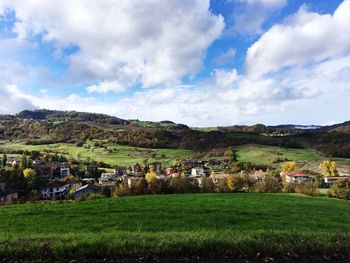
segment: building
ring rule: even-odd
[[[154,162],[150,164],[149,165],[149,169],[152,170],[158,174],[162,173],[162,163],[158,162]]]
[[[61,178],[62,178],[66,177],[70,175],[70,168],[68,167],[62,167],[60,168],[60,172]]]
[[[70,185],[68,183],[60,182],[53,182],[49,183],[42,188],[41,191],[42,198],[47,199],[63,199],[68,193],[70,189]]]
[[[337,182],[339,180],[343,179],[348,180],[350,180],[350,177],[348,176],[338,176],[336,177],[325,177],[324,182],[325,180],[325,185],[328,187],[332,187],[336,181]]]
[[[191,176],[201,176],[205,175],[204,168],[198,167],[196,168],[192,168],[191,172]]]
[[[165,171],[166,176],[167,175],[171,175],[179,173],[177,172],[179,171],[175,168],[166,168]]]
[[[97,193],[99,193],[101,188],[97,186],[93,185],[91,185],[87,184],[77,189],[74,194],[76,200],[80,199],[88,194]]]
[[[128,177],[127,179],[128,187],[130,188],[134,186],[144,178],[134,177]]]
[[[0,204],[10,204],[18,200],[18,191],[10,189],[7,189],[3,187],[1,187],[0,190]]]
[[[312,178],[310,176],[306,175],[303,173],[290,173],[285,176],[285,179],[286,183],[303,183],[311,180]]]
[[[142,176],[142,172],[143,173],[141,165],[137,164],[133,165],[132,166],[132,174],[135,176]]]
[[[118,176],[122,176],[126,174],[127,168],[125,167],[119,167],[119,166],[115,168],[115,174]]]

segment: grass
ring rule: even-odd
[[[259,145],[251,144],[247,144],[249,145],[244,145],[233,147],[237,154],[238,160],[243,161],[247,161],[258,164],[270,164],[277,158],[285,158],[292,161],[317,161],[320,157],[319,153],[313,149],[303,149],[283,148],[272,146]]]
[[[4,150],[9,152],[17,150],[38,151],[42,152],[47,151],[51,153],[65,154],[67,156],[71,156],[75,158],[85,159],[90,158],[91,160],[102,161],[111,165],[129,166],[138,163],[142,163],[146,158],[150,162],[157,161],[169,164],[176,159],[180,159],[194,156],[196,152],[191,150],[181,149],[154,149],[137,147],[121,145],[111,144],[108,145],[107,149],[98,147],[94,147],[92,142],[87,142],[86,147],[78,147],[72,144],[64,143],[60,143],[48,145],[27,145],[18,142],[16,143],[7,143],[0,146]]]
[[[82,202],[63,203],[31,204],[0,207],[0,258],[15,259],[47,257],[54,258],[111,258],[121,256],[125,258],[151,257],[162,258],[206,257],[213,258],[240,256],[254,257],[258,253],[271,256],[296,255],[303,256],[317,256],[339,254],[349,257],[350,245],[350,202],[321,198],[312,198],[279,194],[238,194],[207,194],[144,196],[104,199]]]

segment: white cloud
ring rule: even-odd
[[[126,91],[125,86],[123,86],[117,81],[105,81],[98,83],[98,84],[87,87],[87,91],[90,93],[96,93],[94,92],[100,93],[117,92],[115,93]]]
[[[7,85],[3,83],[0,80],[0,113],[5,114],[11,114],[16,113],[24,109],[33,109],[35,108],[29,98],[21,92],[17,86],[13,85]]]
[[[76,45],[80,48],[79,52],[70,56],[70,72],[75,78],[93,82],[103,79],[110,82],[120,82],[114,87],[127,87],[140,81],[146,87],[172,83],[176,83],[181,77],[198,72],[202,66],[202,60],[207,49],[215,39],[219,37],[224,27],[224,22],[221,16],[213,15],[209,10],[209,0],[174,1],[170,0],[161,1],[153,0],[140,1],[136,0],[121,0],[117,1],[103,0],[98,1],[90,0],[66,0],[38,1],[32,0],[24,1],[14,0],[8,1],[4,0],[1,5],[15,10],[17,21],[13,29],[19,39],[26,39],[31,36],[42,36],[43,41],[49,41],[61,46]],[[114,89],[106,88],[106,85],[97,85],[92,89],[97,92],[99,87],[101,92],[109,91],[120,91],[120,88]]]
[[[296,14],[290,17],[282,24],[274,26],[261,36],[261,38],[248,49],[246,62],[248,73],[253,76],[259,76],[266,73],[279,71],[285,67],[312,62],[318,62],[327,59],[345,55],[350,52],[350,34],[348,34],[350,19],[350,1],[345,0],[337,9],[333,15],[326,14],[322,15],[316,13],[308,12],[304,5]]]

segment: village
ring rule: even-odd
[[[152,194],[175,193],[218,192],[282,192],[291,193],[295,192],[310,195],[320,195],[320,189],[328,191],[337,181],[349,181],[350,175],[338,173],[335,162],[325,161],[319,165],[324,170],[324,174],[312,171],[300,171],[295,162],[285,162],[277,169],[266,166],[259,166],[248,163],[237,162],[232,151],[226,159],[194,160],[182,160],[173,166],[167,166],[160,162],[148,163],[146,159],[142,165],[137,163],[129,167],[118,166],[111,169],[106,169],[94,164],[84,165],[80,163],[70,163],[62,157],[44,158],[39,154],[33,154],[38,158],[32,159],[24,155],[20,158],[3,154],[0,178],[0,204],[10,204],[20,202],[33,202],[47,200],[83,200],[92,196],[104,196],[104,197],[152,193]]]

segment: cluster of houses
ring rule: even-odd
[[[69,194],[74,194],[75,199],[80,199],[86,195],[92,193],[100,193],[103,189],[107,188],[113,191],[117,185],[123,183],[131,187],[144,178],[145,172],[145,168],[139,164],[132,165],[131,167],[116,167],[113,172],[99,172],[98,166],[92,166],[87,168],[91,173],[98,176],[87,178],[82,178],[71,180],[63,180],[71,175],[72,164],[68,163],[52,162],[46,162],[41,160],[37,160],[33,162],[33,168],[39,176],[50,178],[49,182],[41,187],[39,192],[41,199],[63,199]],[[230,174],[217,172],[213,172],[213,167],[225,167],[225,162],[220,160],[198,161],[188,160],[184,160],[180,162],[181,171],[186,171],[187,178],[193,181],[197,181],[200,188],[204,177],[210,177],[215,185],[219,185],[220,181],[230,178]],[[156,173],[158,179],[168,180],[179,175],[179,169],[172,167],[163,168],[162,163],[158,162],[149,163],[147,171],[151,171]],[[18,192],[0,185],[0,204],[8,204],[18,200]],[[315,179],[313,177],[303,173],[293,173],[281,174],[285,179],[285,183],[304,183]],[[332,187],[335,182],[342,178],[350,179],[347,175],[338,177],[325,177],[324,182],[322,187]],[[263,180],[266,173],[261,171],[255,171],[249,174],[254,180],[259,181]],[[8,162],[13,165],[19,163],[16,158],[9,157]]]

